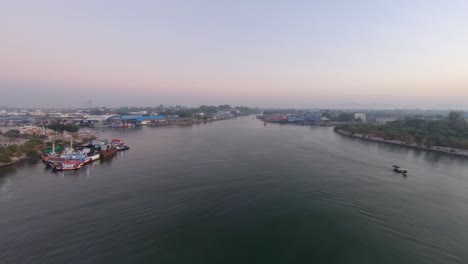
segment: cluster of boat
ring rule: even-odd
[[[53,142],[52,151],[49,153],[44,153],[42,156],[42,160],[46,165],[48,167],[56,171],[76,171],[80,169],[84,166],[96,160],[109,158],[114,155],[119,151],[129,150],[129,148],[123,139],[112,139],[111,141],[105,140],[94,140],[84,144],[78,145],[74,145],[70,141],[70,146],[60,153],[55,153],[55,142]]]

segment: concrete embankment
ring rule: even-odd
[[[468,150],[459,149],[439,146],[430,146],[432,147],[421,146],[414,143],[407,143],[402,141],[396,140],[387,140],[383,138],[365,134],[353,133],[339,129],[334,131],[342,135],[343,135],[361,139],[366,140],[385,143],[390,144],[413,148],[423,150],[439,152],[447,154],[461,156],[468,157]]]

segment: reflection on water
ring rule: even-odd
[[[12,198],[14,191],[13,186],[13,182],[10,177],[0,177],[0,202],[3,201],[7,200]]]

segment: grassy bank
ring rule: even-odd
[[[43,139],[36,138],[30,139],[26,142],[20,145],[16,145],[16,144],[4,147],[0,147],[0,166],[8,165],[15,162],[26,158],[38,156],[39,152],[44,145]]]
[[[382,124],[350,123],[335,126],[335,130],[345,131],[351,135],[355,134],[359,134],[391,141],[399,141],[407,145],[423,146],[429,148],[435,146],[452,148],[457,149],[468,150],[468,125],[464,119],[462,114],[457,112],[453,112],[446,118],[435,120],[413,119],[409,119]]]

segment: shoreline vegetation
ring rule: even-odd
[[[0,147],[0,167],[4,167],[9,166],[16,164],[25,160],[31,159],[39,156],[39,154],[45,147],[44,138],[21,138],[24,143],[20,144],[13,144],[6,146]]]
[[[432,147],[419,146],[415,143],[409,144],[408,143],[396,140],[387,140],[383,138],[377,137],[370,135],[355,133],[350,132],[339,129],[336,129],[335,132],[343,135],[360,139],[378,142],[407,147],[423,150],[439,152],[453,155],[462,156],[468,157],[468,150],[459,149],[440,146],[430,146]]]
[[[404,120],[391,122],[384,124],[350,123],[335,126],[334,131],[340,134],[362,139],[425,150],[434,151],[454,155],[468,157],[468,124],[463,117],[462,112],[451,112],[448,117],[442,119],[432,120],[409,118]]]

